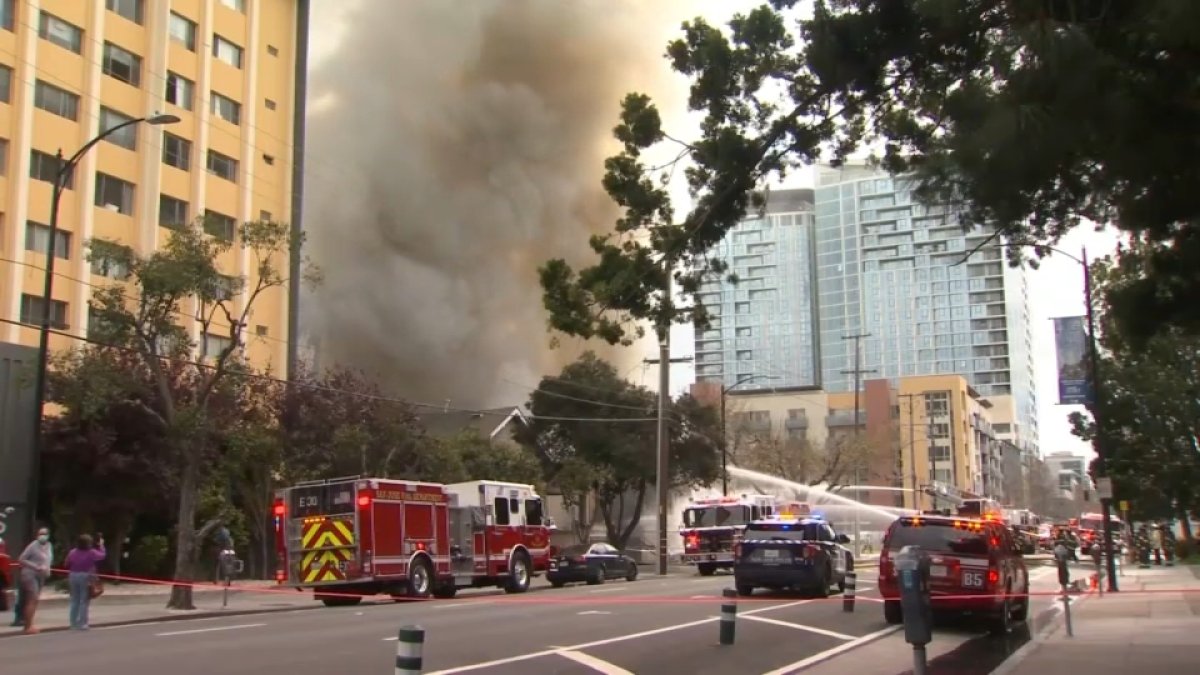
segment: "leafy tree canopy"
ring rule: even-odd
[[[538,389],[532,392],[528,406],[533,415],[531,426],[517,430],[518,441],[537,452],[550,487],[561,492],[569,504],[581,504],[593,492],[611,543],[623,548],[638,525],[648,487],[656,480],[655,452],[656,442],[656,394],[621,379],[614,367],[589,351],[556,376],[543,378]],[[671,483],[676,486],[710,484],[718,476],[719,464],[715,443],[717,423],[715,413],[687,395],[674,402],[669,412],[671,423]]]
[[[1099,368],[1101,420],[1104,425],[1108,475],[1112,476],[1117,499],[1131,500],[1137,518],[1182,518],[1186,512],[1200,513],[1200,422],[1200,338],[1174,327],[1164,329],[1146,341],[1131,338],[1127,325],[1117,317],[1112,304],[1129,286],[1138,284],[1145,274],[1144,266],[1153,264],[1149,245],[1137,245],[1093,265],[1096,301],[1101,309],[1101,343],[1104,349]],[[1071,417],[1076,435],[1093,441],[1097,430],[1091,418],[1074,412]]]
[[[1141,276],[1113,296],[1112,315],[1126,323],[1132,337],[1145,338],[1163,322],[1199,329],[1200,207],[1200,92],[1194,46],[1200,35],[1200,3],[1184,0],[1072,0],[817,0],[811,19],[797,17],[798,0],[771,0],[721,28],[699,18],[683,24],[683,35],[666,48],[674,70],[691,80],[689,107],[703,116],[699,138],[683,141],[668,135],[649,96],[627,95],[614,133],[623,150],[606,161],[604,187],[623,211],[612,234],[591,239],[599,261],[577,272],[560,259],[540,269],[552,329],[621,343],[635,339],[646,321],[660,331],[674,321],[706,321],[704,306],[679,308],[664,291],[671,268],[684,294],[694,295],[705,278],[726,271],[708,252],[757,202],[756,189],[796,167],[824,160],[838,162],[867,145],[880,148],[883,168],[916,177],[924,200],[957,204],[963,224],[987,224],[1017,244],[1050,244],[1082,222],[1111,223],[1154,245]],[[696,206],[678,224],[662,181],[643,156],[659,142],[677,145]]]

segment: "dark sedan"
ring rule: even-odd
[[[637,578],[638,570],[636,562],[611,545],[604,543],[576,545],[565,547],[551,558],[546,577],[552,586],[558,588],[573,582],[585,582],[590,585],[600,584],[610,579],[624,579],[631,582]]]

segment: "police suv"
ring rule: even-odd
[[[827,597],[831,586],[844,590],[847,571],[854,569],[853,553],[843,545],[851,542],[848,536],[836,533],[822,516],[802,507],[802,509],[782,510],[769,518],[751,522],[747,526],[742,540],[735,548],[734,576],[737,594],[745,596],[751,595],[755,588],[781,589],[799,589],[817,597]]]

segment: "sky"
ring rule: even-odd
[[[1043,454],[1065,451],[1091,456],[1091,447],[1071,434],[1067,415],[1081,407],[1058,405],[1055,351],[1052,318],[1083,314],[1082,267],[1076,262],[1061,255],[1053,255],[1030,273],[1032,330],[1040,429],[1040,447]],[[311,65],[317,65],[330,54],[353,41],[347,39],[342,17],[357,0],[314,3],[310,52]],[[665,127],[676,137],[695,135],[699,118],[687,113],[683,106],[687,83],[681,76],[671,76],[665,60],[656,66],[662,70],[663,91],[649,91],[664,112]],[[679,17],[662,26],[663,39],[676,34],[679,22],[693,16],[702,16],[714,23],[723,23],[735,13],[761,3],[752,0],[693,0],[678,5],[685,8]],[[1065,238],[1056,246],[1077,256],[1084,246],[1093,258],[1113,253],[1118,237],[1111,231],[1097,232],[1090,228],[1080,228]],[[679,326],[672,333],[672,357],[687,357],[694,353],[691,326]],[[672,392],[684,392],[694,380],[694,365],[677,363],[671,368]],[[656,370],[636,364],[641,355],[636,355],[625,375],[634,381],[652,387],[657,383]],[[676,182],[673,191],[677,212],[686,213],[690,204],[685,190]],[[805,172],[776,187],[812,187],[811,176]],[[647,358],[656,356],[654,343],[645,341],[632,349],[644,351]],[[311,109],[319,109],[322,104],[319,92],[312,92]]]

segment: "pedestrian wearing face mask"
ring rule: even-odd
[[[23,610],[24,634],[32,634],[39,632],[34,623],[36,613],[42,588],[50,576],[51,564],[53,557],[53,551],[48,528],[39,528],[36,539],[27,546],[20,556],[18,561],[20,566],[19,581],[24,603]]]

